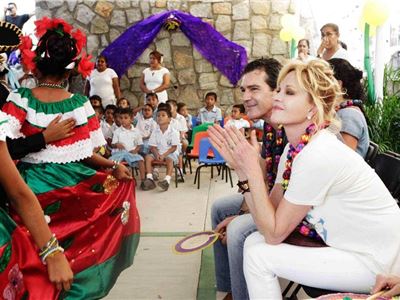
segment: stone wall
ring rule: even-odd
[[[271,56],[283,62],[288,56],[288,44],[279,40],[279,32],[281,28],[280,17],[286,13],[295,11],[295,0],[205,0],[201,1],[189,0],[132,0],[99,1],[89,0],[50,0],[36,2],[36,11],[37,17],[50,16],[62,18],[87,33],[87,49],[94,57],[128,28],[143,19],[166,10],[179,10],[190,13],[209,23],[229,40],[241,45],[246,49],[249,61],[264,56]],[[132,104],[136,106],[143,96],[139,87],[140,76],[143,69],[148,66],[148,53],[155,49],[164,54],[164,66],[171,71],[171,87],[168,91],[169,98],[186,102],[193,112],[203,105],[202,100],[207,91],[216,91],[219,97],[219,105],[224,111],[235,103],[240,102],[240,94],[237,88],[233,87],[227,78],[197,52],[183,33],[179,30],[171,32],[162,29],[154,41],[138,60],[120,80],[123,95],[128,97]],[[217,44],[214,51],[218,51]]]

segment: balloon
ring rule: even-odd
[[[297,26],[297,22],[295,16],[290,14],[286,14],[282,16],[280,21],[283,28],[289,29],[290,28],[295,28]]]
[[[389,5],[384,5],[386,4],[382,1],[378,0],[368,0],[365,5],[364,8],[363,13],[363,17],[368,24],[375,26],[379,26],[383,24],[387,19],[389,15]]]
[[[297,26],[293,32],[293,38],[297,41],[305,37],[305,29],[299,26],[298,27]]]
[[[280,32],[280,39],[284,41],[291,41],[292,37],[292,32],[284,28],[282,28]]]

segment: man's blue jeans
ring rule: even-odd
[[[245,239],[252,233],[257,230],[251,214],[245,214],[236,217],[228,226],[227,231],[227,246],[223,245],[219,239],[214,245],[214,253],[217,290],[225,292],[232,292],[233,299],[244,300],[249,298],[246,283],[243,272],[243,251]],[[244,198],[242,194],[239,193],[218,199],[213,204],[211,212],[212,224],[213,229],[228,216],[238,215]]]

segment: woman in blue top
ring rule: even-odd
[[[342,139],[345,144],[354,150],[364,158],[367,153],[370,141],[368,131],[368,127],[364,113],[363,106],[364,94],[361,82],[363,72],[355,68],[345,59],[334,58],[328,61],[333,69],[335,78],[337,79],[341,87],[343,93],[340,100],[340,104],[337,109],[337,114],[341,121],[341,129],[340,134]]]

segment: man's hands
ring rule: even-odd
[[[62,121],[60,121],[62,116],[60,115],[59,115],[51,121],[47,127],[43,132],[44,139],[46,144],[66,138],[71,136],[74,135],[73,129],[74,129],[76,123],[74,119],[72,118],[67,119]]]

